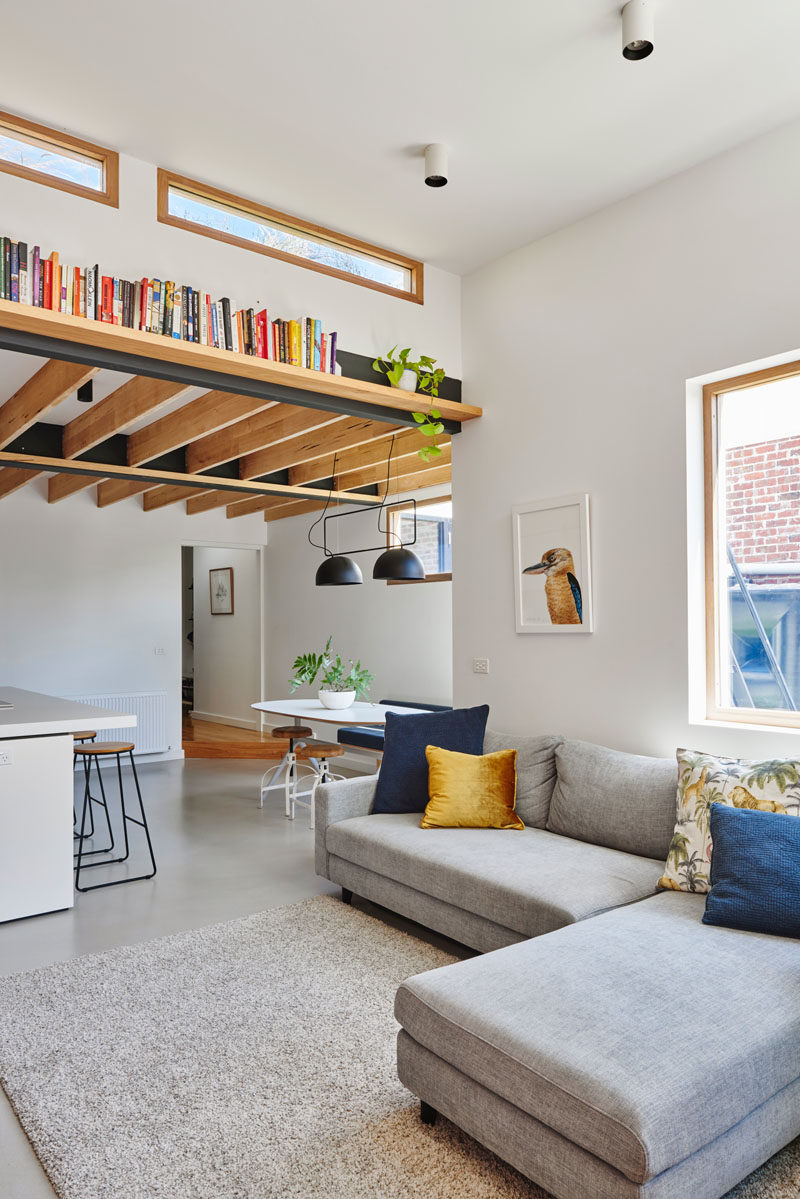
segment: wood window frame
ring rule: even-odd
[[[391,296],[420,304],[424,304],[424,265],[420,261],[332,230],[160,167],[157,173],[157,221],[299,266]],[[197,197],[238,209],[245,215],[273,222],[337,245],[344,249],[366,254],[411,271],[411,290],[407,292],[319,263],[218,230],[169,214],[169,191],[172,186]]]
[[[703,389],[704,532],[705,554],[706,719],[734,724],[767,726],[776,729],[800,729],[800,713],[782,709],[726,707],[719,703],[720,664],[718,650],[720,625],[717,568],[720,552],[719,542],[718,461],[718,401],[727,394],[786,378],[800,375],[800,359],[791,362],[706,384]]]
[[[416,585],[437,582],[452,581],[452,571],[432,574],[426,574],[425,579],[410,580],[396,579],[390,579],[386,580],[388,586]],[[446,502],[452,502],[452,494],[447,494],[416,501],[418,508]],[[406,500],[391,505],[392,514],[399,513],[406,509],[412,507],[412,500]],[[396,547],[391,531],[387,529],[386,538],[387,550]],[[390,515],[390,528],[392,518]]]
[[[0,171],[14,175],[113,207],[119,208],[119,154],[113,150],[49,127],[0,110],[0,129],[23,138],[32,138],[49,143],[55,147],[73,151],[100,161],[103,171],[104,187],[102,191],[90,188],[23,166],[0,159]]]

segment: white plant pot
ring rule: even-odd
[[[348,708],[352,706],[356,698],[356,694],[355,690],[344,691],[340,692],[319,689],[318,693],[318,697],[323,706],[332,710],[339,710]]]
[[[405,370],[401,376],[397,384],[397,388],[409,392],[416,392],[418,383],[418,376],[414,370]]]

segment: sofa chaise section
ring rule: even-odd
[[[433,971],[403,983],[397,995],[399,1077],[412,1092],[561,1199],[716,1199],[800,1132],[800,946],[797,942],[702,925],[703,897],[669,892],[488,955]]]

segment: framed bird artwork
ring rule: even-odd
[[[578,494],[515,505],[512,510],[516,629],[517,633],[589,633],[593,631],[590,555],[589,494]]]

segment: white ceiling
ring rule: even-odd
[[[3,44],[36,49],[34,70],[29,53],[3,55],[4,106],[306,217],[461,273],[794,117],[800,110],[800,4],[795,0],[655,0],[655,53],[643,62],[626,62],[620,54],[620,0],[308,0],[300,4],[260,0],[138,0],[130,5],[101,0],[5,5]],[[424,187],[421,150],[431,140],[451,146],[450,185],[438,191]]]

